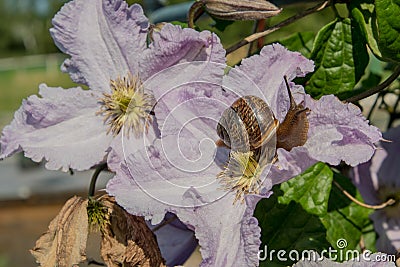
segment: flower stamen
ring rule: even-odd
[[[236,195],[234,203],[241,198],[243,202],[244,194],[259,194],[259,190],[262,182],[260,178],[264,167],[261,166],[253,156],[253,151],[246,152],[232,151],[230,153],[230,159],[228,163],[225,167],[223,171],[218,174],[217,178],[221,179],[220,181],[223,185],[225,190],[236,190]]]
[[[104,122],[107,122],[110,126],[106,134],[112,132],[114,136],[119,134],[123,126],[125,126],[124,135],[125,133],[128,137],[131,130],[137,138],[144,132],[147,133],[149,125],[152,123],[152,119],[151,115],[153,106],[155,101],[153,96],[144,92],[144,87],[139,77],[128,74],[128,76],[123,78],[119,77],[110,81],[111,93],[104,93],[102,99],[100,99],[101,109],[97,114],[102,114],[104,117]]]

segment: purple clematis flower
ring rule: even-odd
[[[376,150],[374,145],[381,137],[379,130],[369,124],[355,105],[342,103],[335,96],[325,96],[317,101],[305,94],[303,88],[291,83],[291,90],[297,104],[302,104],[307,112],[308,124],[307,139],[303,146],[294,147],[289,151],[279,147],[276,151],[276,162],[269,161],[260,163],[252,159],[252,152],[231,151],[225,147],[216,145],[219,139],[216,129],[222,114],[237,98],[248,95],[256,96],[268,103],[272,116],[267,117],[272,126],[283,122],[288,111],[290,101],[283,77],[287,76],[290,81],[313,70],[313,63],[297,53],[290,52],[279,44],[264,47],[259,55],[243,60],[241,66],[231,69],[221,82],[222,90],[214,82],[219,80],[213,76],[218,75],[220,66],[216,64],[208,64],[202,76],[191,77],[181,71],[184,66],[174,67],[152,77],[146,85],[153,90],[156,99],[155,112],[160,132],[159,138],[146,138],[143,148],[138,151],[132,151],[125,145],[125,160],[116,171],[116,176],[107,184],[107,192],[116,197],[117,202],[130,213],[144,216],[155,224],[161,221],[167,211],[175,213],[184,224],[194,230],[200,245],[203,260],[201,266],[259,266],[258,254],[260,243],[260,228],[253,214],[257,201],[270,195],[272,186],[287,180],[303,171],[319,160],[337,165],[342,160],[353,166],[368,160]],[[175,81],[159,86],[166,76],[175,77]],[[274,146],[267,154],[275,154]],[[228,178],[236,179],[234,185]],[[272,123],[275,116],[278,122]],[[195,69],[199,66],[189,66]]]
[[[59,88],[51,88],[44,84],[39,85],[39,96],[34,95],[23,101],[21,108],[17,111],[11,124],[4,128],[0,141],[0,160],[20,151],[24,151],[26,156],[36,161],[46,160],[48,169],[61,169],[65,171],[69,169],[86,170],[97,164],[108,161],[110,169],[122,157],[121,140],[125,136],[125,142],[130,142],[133,147],[140,143],[143,135],[155,136],[151,111],[154,104],[154,97],[152,92],[143,87],[143,83],[154,74],[173,65],[183,62],[212,60],[223,64],[225,52],[217,37],[209,32],[199,32],[167,24],[160,30],[152,31],[152,42],[148,45],[149,23],[140,6],[136,4],[129,7],[126,2],[119,0],[75,0],[66,4],[53,19],[54,27],[50,31],[55,43],[61,51],[71,56],[62,64],[62,70],[69,73],[73,81],[89,86],[89,91],[79,87],[67,89]]]
[[[375,229],[379,236],[376,243],[377,250],[386,253],[395,254],[396,250],[400,249],[400,207],[399,203],[400,195],[400,181],[399,177],[400,169],[399,161],[400,145],[400,127],[396,127],[391,129],[384,134],[384,138],[392,142],[381,142],[378,149],[373,157],[369,162],[360,165],[353,169],[353,182],[357,187],[366,203],[371,204],[380,204],[391,198],[395,200],[395,204],[380,210],[376,210],[371,216]]]

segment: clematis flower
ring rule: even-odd
[[[392,142],[381,142],[378,149],[370,161],[360,165],[353,169],[353,182],[359,190],[365,202],[373,205],[382,203],[391,198],[395,200],[396,203],[383,209],[377,210],[370,216],[374,224],[375,229],[378,234],[378,238],[376,242],[376,249],[380,251],[391,254],[395,254],[396,250],[400,249],[400,207],[399,203],[400,195],[400,185],[399,176],[400,168],[398,158],[400,151],[400,127],[396,127],[391,129],[384,134],[384,138]]]
[[[313,63],[297,53],[290,52],[279,44],[263,47],[260,54],[243,60],[241,65],[230,70],[223,80],[220,88],[209,83],[213,68],[218,69],[218,65],[208,64],[206,75],[187,78],[188,74],[179,70],[188,66],[174,66],[148,79],[147,87],[152,88],[156,101],[155,109],[160,135],[155,139],[146,138],[141,149],[132,151],[125,145],[125,160],[116,171],[116,175],[107,185],[107,192],[116,197],[117,202],[132,214],[144,216],[155,224],[159,223],[166,212],[175,213],[184,224],[194,230],[200,246],[203,260],[201,266],[259,266],[258,254],[260,243],[260,230],[257,219],[252,216],[256,205],[261,198],[269,197],[273,185],[287,180],[303,171],[319,160],[337,165],[342,160],[353,166],[368,160],[376,150],[374,145],[381,137],[379,130],[369,124],[355,105],[342,103],[335,96],[326,96],[317,101],[305,94],[302,87],[289,83],[300,115],[307,118],[306,123],[300,124],[307,126],[304,144],[287,149],[268,146],[266,150],[266,162],[254,160],[253,152],[232,151],[226,146],[219,146],[217,126],[223,114],[238,98],[249,95],[258,97],[268,104],[271,114],[266,116],[269,131],[268,140],[277,141],[273,134],[280,131],[275,128],[284,122],[291,105],[283,76],[287,77],[289,81],[313,70]],[[175,77],[179,83],[161,83],[165,77]],[[275,162],[269,157],[277,152]],[[231,184],[229,177],[236,180]]]
[[[35,161],[47,160],[47,169],[61,169],[65,171],[69,169],[85,170],[108,159],[110,169],[122,158],[121,139],[126,136],[125,142],[130,142],[133,147],[140,143],[143,135],[156,136],[153,127],[154,122],[151,110],[154,104],[154,97],[152,92],[143,87],[143,83],[154,74],[173,65],[183,62],[210,60],[223,63],[225,53],[217,37],[209,32],[199,32],[167,24],[161,30],[153,31],[152,41],[148,46],[149,23],[140,6],[136,4],[129,7],[126,2],[119,0],[75,0],[66,4],[53,19],[53,27],[50,31],[55,43],[61,51],[70,56],[62,65],[62,70],[69,73],[73,81],[89,86],[89,91],[79,87],[67,89],[58,87],[52,88],[44,84],[39,85],[39,96],[34,95],[23,101],[22,105],[16,113],[11,124],[4,128],[0,141],[0,160],[20,151],[24,151],[25,155]]]

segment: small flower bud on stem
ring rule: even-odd
[[[195,18],[200,14],[199,11],[204,8],[209,14],[216,18],[226,20],[256,20],[265,19],[276,15],[280,13],[282,9],[277,7],[271,3],[267,1],[263,0],[201,0],[195,2],[192,6],[189,12],[189,27],[193,28]]]

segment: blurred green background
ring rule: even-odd
[[[66,1],[54,0],[0,0],[0,114],[0,129],[10,122],[14,112],[20,105],[22,100],[28,96],[37,93],[39,84],[45,82],[52,86],[61,86],[68,87],[72,85],[68,75],[61,73],[59,66],[64,58],[54,45],[49,33],[49,29],[51,25],[51,18],[64,3]]]

